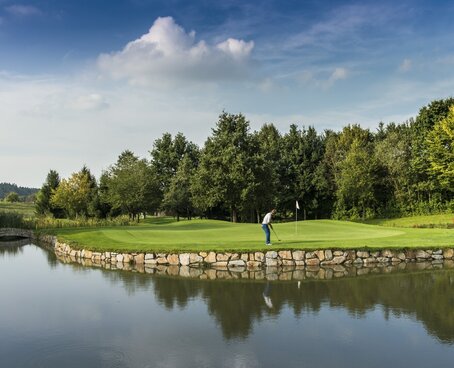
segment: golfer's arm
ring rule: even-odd
[[[272,230],[273,228],[273,227],[271,223],[271,222],[267,225],[269,225]]]

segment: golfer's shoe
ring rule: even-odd
[[[271,243],[266,243],[267,246],[271,246],[273,244]]]

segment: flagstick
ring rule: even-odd
[[[296,234],[297,236],[297,217],[298,209],[296,205],[296,221],[295,222]]]

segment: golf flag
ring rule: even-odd
[[[300,210],[298,209],[300,209],[298,201],[296,201],[296,209]]]

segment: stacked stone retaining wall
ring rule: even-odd
[[[381,250],[344,250],[328,249],[312,251],[296,250],[277,250],[246,252],[242,253],[236,252],[205,252],[169,253],[153,252],[143,253],[99,252],[76,249],[67,244],[60,242],[53,236],[43,236],[39,239],[45,242],[58,254],[68,256],[77,260],[89,260],[96,263],[119,264],[131,264],[151,266],[182,266],[201,267],[217,269],[233,269],[237,268],[252,269],[260,269],[266,267],[288,267],[294,266],[311,267],[343,265],[352,265],[356,266],[376,264],[396,264],[400,263],[430,261],[435,263],[454,259],[454,249],[450,248],[438,249],[418,249],[396,250],[389,249]]]

